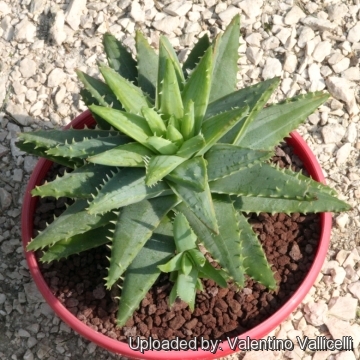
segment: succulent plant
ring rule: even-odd
[[[271,289],[277,288],[274,276],[261,245],[243,212],[302,212],[340,211],[350,209],[347,204],[336,198],[336,193],[328,187],[291,170],[281,170],[268,162],[276,145],[329,97],[323,92],[308,93],[265,108],[266,103],[279,84],[278,77],[236,91],[239,36],[239,17],[235,17],[223,34],[218,36],[211,45],[207,35],[203,36],[190,52],[182,66],[168,39],[161,36],[158,55],[139,31],[136,35],[136,61],[128,49],[110,34],[105,34],[103,42],[109,65],[98,64],[104,81],[77,70],[78,77],[84,86],[80,94],[97,122],[96,128],[41,131],[20,134],[18,145],[20,149],[67,166],[73,169],[51,182],[35,188],[31,193],[35,196],[70,197],[76,201],[28,244],[27,250],[44,250],[41,260],[48,262],[108,243],[111,249],[106,287],[110,288],[116,284],[122,287],[118,313],[118,325],[123,326],[162,272],[171,272],[170,278],[175,282],[170,295],[170,304],[178,297],[186,301],[193,309],[196,290],[203,289],[199,277],[211,278],[223,287],[229,279],[242,288],[246,275]],[[215,269],[198,249],[200,243],[222,269]]]

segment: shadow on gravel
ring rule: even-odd
[[[37,28],[37,35],[38,39],[43,40],[46,44],[51,45],[52,45],[51,35],[50,34],[50,30],[52,23],[54,20],[54,18],[50,11],[49,11],[46,15],[44,11],[39,17],[39,24]]]

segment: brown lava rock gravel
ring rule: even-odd
[[[167,274],[162,274],[143,300],[141,306],[122,329],[116,328],[117,301],[113,299],[119,295],[115,286],[112,292],[104,290],[104,279],[107,273],[109,250],[105,245],[50,264],[40,264],[43,275],[54,295],[80,320],[95,330],[112,338],[124,341],[130,336],[152,337],[156,339],[170,339],[176,337],[190,340],[196,336],[202,336],[207,339],[224,339],[228,336],[236,336],[254,327],[266,319],[282,306],[297,289],[311,267],[317,248],[320,230],[319,215],[304,215],[296,213],[289,216],[282,213],[273,215],[261,213],[249,215],[249,220],[261,241],[280,287],[275,291],[269,291],[263,286],[250,279],[246,280],[244,289],[238,290],[233,284],[224,289],[219,287],[211,280],[203,281],[205,292],[197,294],[195,310],[192,314],[185,303],[178,301],[172,309],[168,309],[168,296],[172,287]],[[39,200],[34,218],[35,232],[44,228],[46,222],[51,223],[54,213],[57,217],[65,208],[66,199],[43,198]],[[302,165],[298,158],[292,154],[288,147],[277,148],[272,161],[283,167],[290,167],[294,170],[299,170]],[[55,164],[47,180],[50,180],[63,169]]]

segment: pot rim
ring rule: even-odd
[[[39,290],[47,302],[57,315],[74,330],[87,339],[112,352],[136,359],[214,359],[226,356],[235,352],[230,347],[227,341],[222,342],[221,346],[222,350],[213,354],[209,351],[199,349],[195,352],[190,350],[170,351],[147,351],[143,354],[130,348],[127,343],[112,339],[90,328],[69,312],[51,292],[42,275],[36,259],[35,252],[26,252],[26,246],[31,239],[33,227],[33,215],[38,197],[31,197],[31,190],[40,183],[52,165],[51,161],[41,158],[36,165],[30,178],[25,192],[22,209],[21,222],[22,240],[26,258],[30,272]],[[332,216],[330,212],[320,213],[321,230],[318,249],[313,263],[307,275],[299,287],[286,303],[262,323],[239,336],[238,339],[246,339],[247,335],[251,339],[261,339],[268,334],[289,316],[305,297],[314,283],[323,265],[329,246],[332,221]],[[294,153],[300,157],[312,178],[325,184],[325,179],[320,166],[315,156],[301,136],[295,130],[285,141],[294,148]],[[65,129],[72,127],[81,128],[85,124],[89,125],[94,121],[89,109],[74,119]]]

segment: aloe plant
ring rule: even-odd
[[[221,286],[231,280],[241,288],[247,275],[271,289],[277,288],[274,276],[258,238],[245,217],[243,212],[300,212],[343,211],[350,207],[336,197],[335,192],[326,186],[290,170],[282,170],[268,163],[275,146],[329,97],[326,93],[318,92],[298,96],[280,103],[264,107],[281,80],[275,78],[239,90],[235,90],[239,40],[239,17],[235,17],[223,34],[211,44],[206,34],[193,48],[184,64],[180,64],[174,50],[166,37],[161,37],[158,55],[139,31],[136,35],[136,58],[110,34],[105,34],[103,42],[109,65],[99,64],[104,81],[76,71],[84,87],[80,93],[98,125],[93,129],[38,131],[20,134],[18,145],[24,151],[50,159],[74,169],[51,182],[35,188],[31,193],[35,196],[69,197],[76,200],[64,213],[28,244],[27,251],[44,249],[43,262],[52,261],[107,243],[111,249],[106,285],[109,289],[116,284],[122,287],[117,324],[123,326],[162,272],[169,272],[174,284],[170,296],[170,306],[179,296],[193,309],[196,291],[202,289],[200,278],[211,278]],[[222,269],[215,269],[199,250],[200,243]]]

